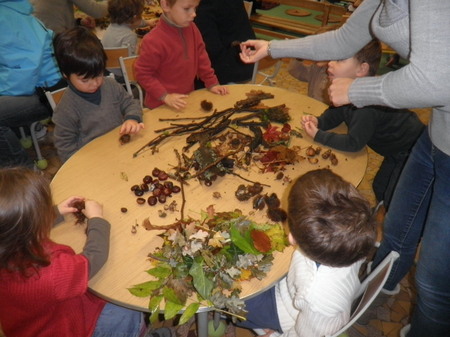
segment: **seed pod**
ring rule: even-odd
[[[127,143],[130,142],[131,136],[128,134],[123,134],[119,139],[120,144],[122,145]]]
[[[266,203],[265,202],[265,197],[261,195],[257,195],[253,200],[253,209],[261,210],[264,209]]]
[[[150,196],[147,200],[148,204],[151,206],[157,205],[156,204],[158,200],[157,201],[157,197],[154,196]]]
[[[311,147],[313,146],[309,146],[306,150],[306,154],[307,156],[312,157],[316,155],[316,151]]]

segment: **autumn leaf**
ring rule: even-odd
[[[271,241],[270,239],[265,232],[258,230],[252,230],[251,232],[251,236],[253,240],[253,244],[255,248],[261,252],[265,253],[270,251],[272,248]]]
[[[244,281],[249,280],[252,276],[252,272],[250,270],[244,269],[245,270],[241,270],[241,273],[240,280]]]

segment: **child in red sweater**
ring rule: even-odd
[[[165,104],[176,109],[183,109],[186,105],[187,95],[194,90],[194,81],[197,76],[204,82],[206,88],[216,94],[224,95],[228,93],[228,89],[220,85],[212,67],[200,32],[193,21],[196,15],[196,8],[201,0],[161,0],[160,2],[163,13],[156,27],[145,36],[140,47],[140,54],[135,67],[137,80],[146,92],[145,103],[146,107],[153,108]]]
[[[123,308],[104,301],[88,291],[88,280],[99,271],[108,258],[110,224],[102,218],[103,212],[102,206],[96,202],[79,197],[71,197],[54,208],[48,180],[43,176],[25,168],[0,169],[0,324],[6,336],[11,337],[33,336],[38,337],[69,336],[73,337],[108,336],[136,337],[145,334],[145,326],[142,313]],[[70,205],[76,200],[85,202],[84,214],[87,218],[87,238],[83,251],[78,255],[69,247],[50,241],[50,229],[58,216],[78,211]]]

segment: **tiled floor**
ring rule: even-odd
[[[376,304],[369,310],[365,316],[365,324],[356,324],[349,332],[349,337],[357,337],[362,336],[377,337],[382,336],[395,337],[399,337],[399,331],[407,322],[415,296],[414,283],[412,279],[413,271],[401,282],[401,291],[398,295],[387,297],[377,299]],[[368,168],[361,184],[357,187],[369,200],[374,205],[375,201],[371,186],[373,178],[381,162],[381,157],[369,149],[368,152]],[[276,86],[290,90],[306,94],[307,90],[307,83],[298,81],[289,75],[286,70],[286,63],[284,63],[279,73],[275,79]],[[49,162],[49,167],[43,172],[51,178],[61,166],[51,142],[51,134],[50,132],[42,142],[41,145],[44,156]],[[248,337],[253,336],[253,333],[242,329],[236,329],[234,334],[239,337]],[[429,109],[415,110],[423,121],[427,122],[429,114]],[[273,65],[264,71],[271,73],[273,69]],[[380,232],[379,236],[381,237],[381,223],[384,216],[380,216]],[[31,149],[30,154],[35,155]],[[193,331],[189,335],[194,334]]]

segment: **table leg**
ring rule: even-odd
[[[204,311],[196,314],[197,318],[197,336],[200,337],[208,337],[208,311]]]

